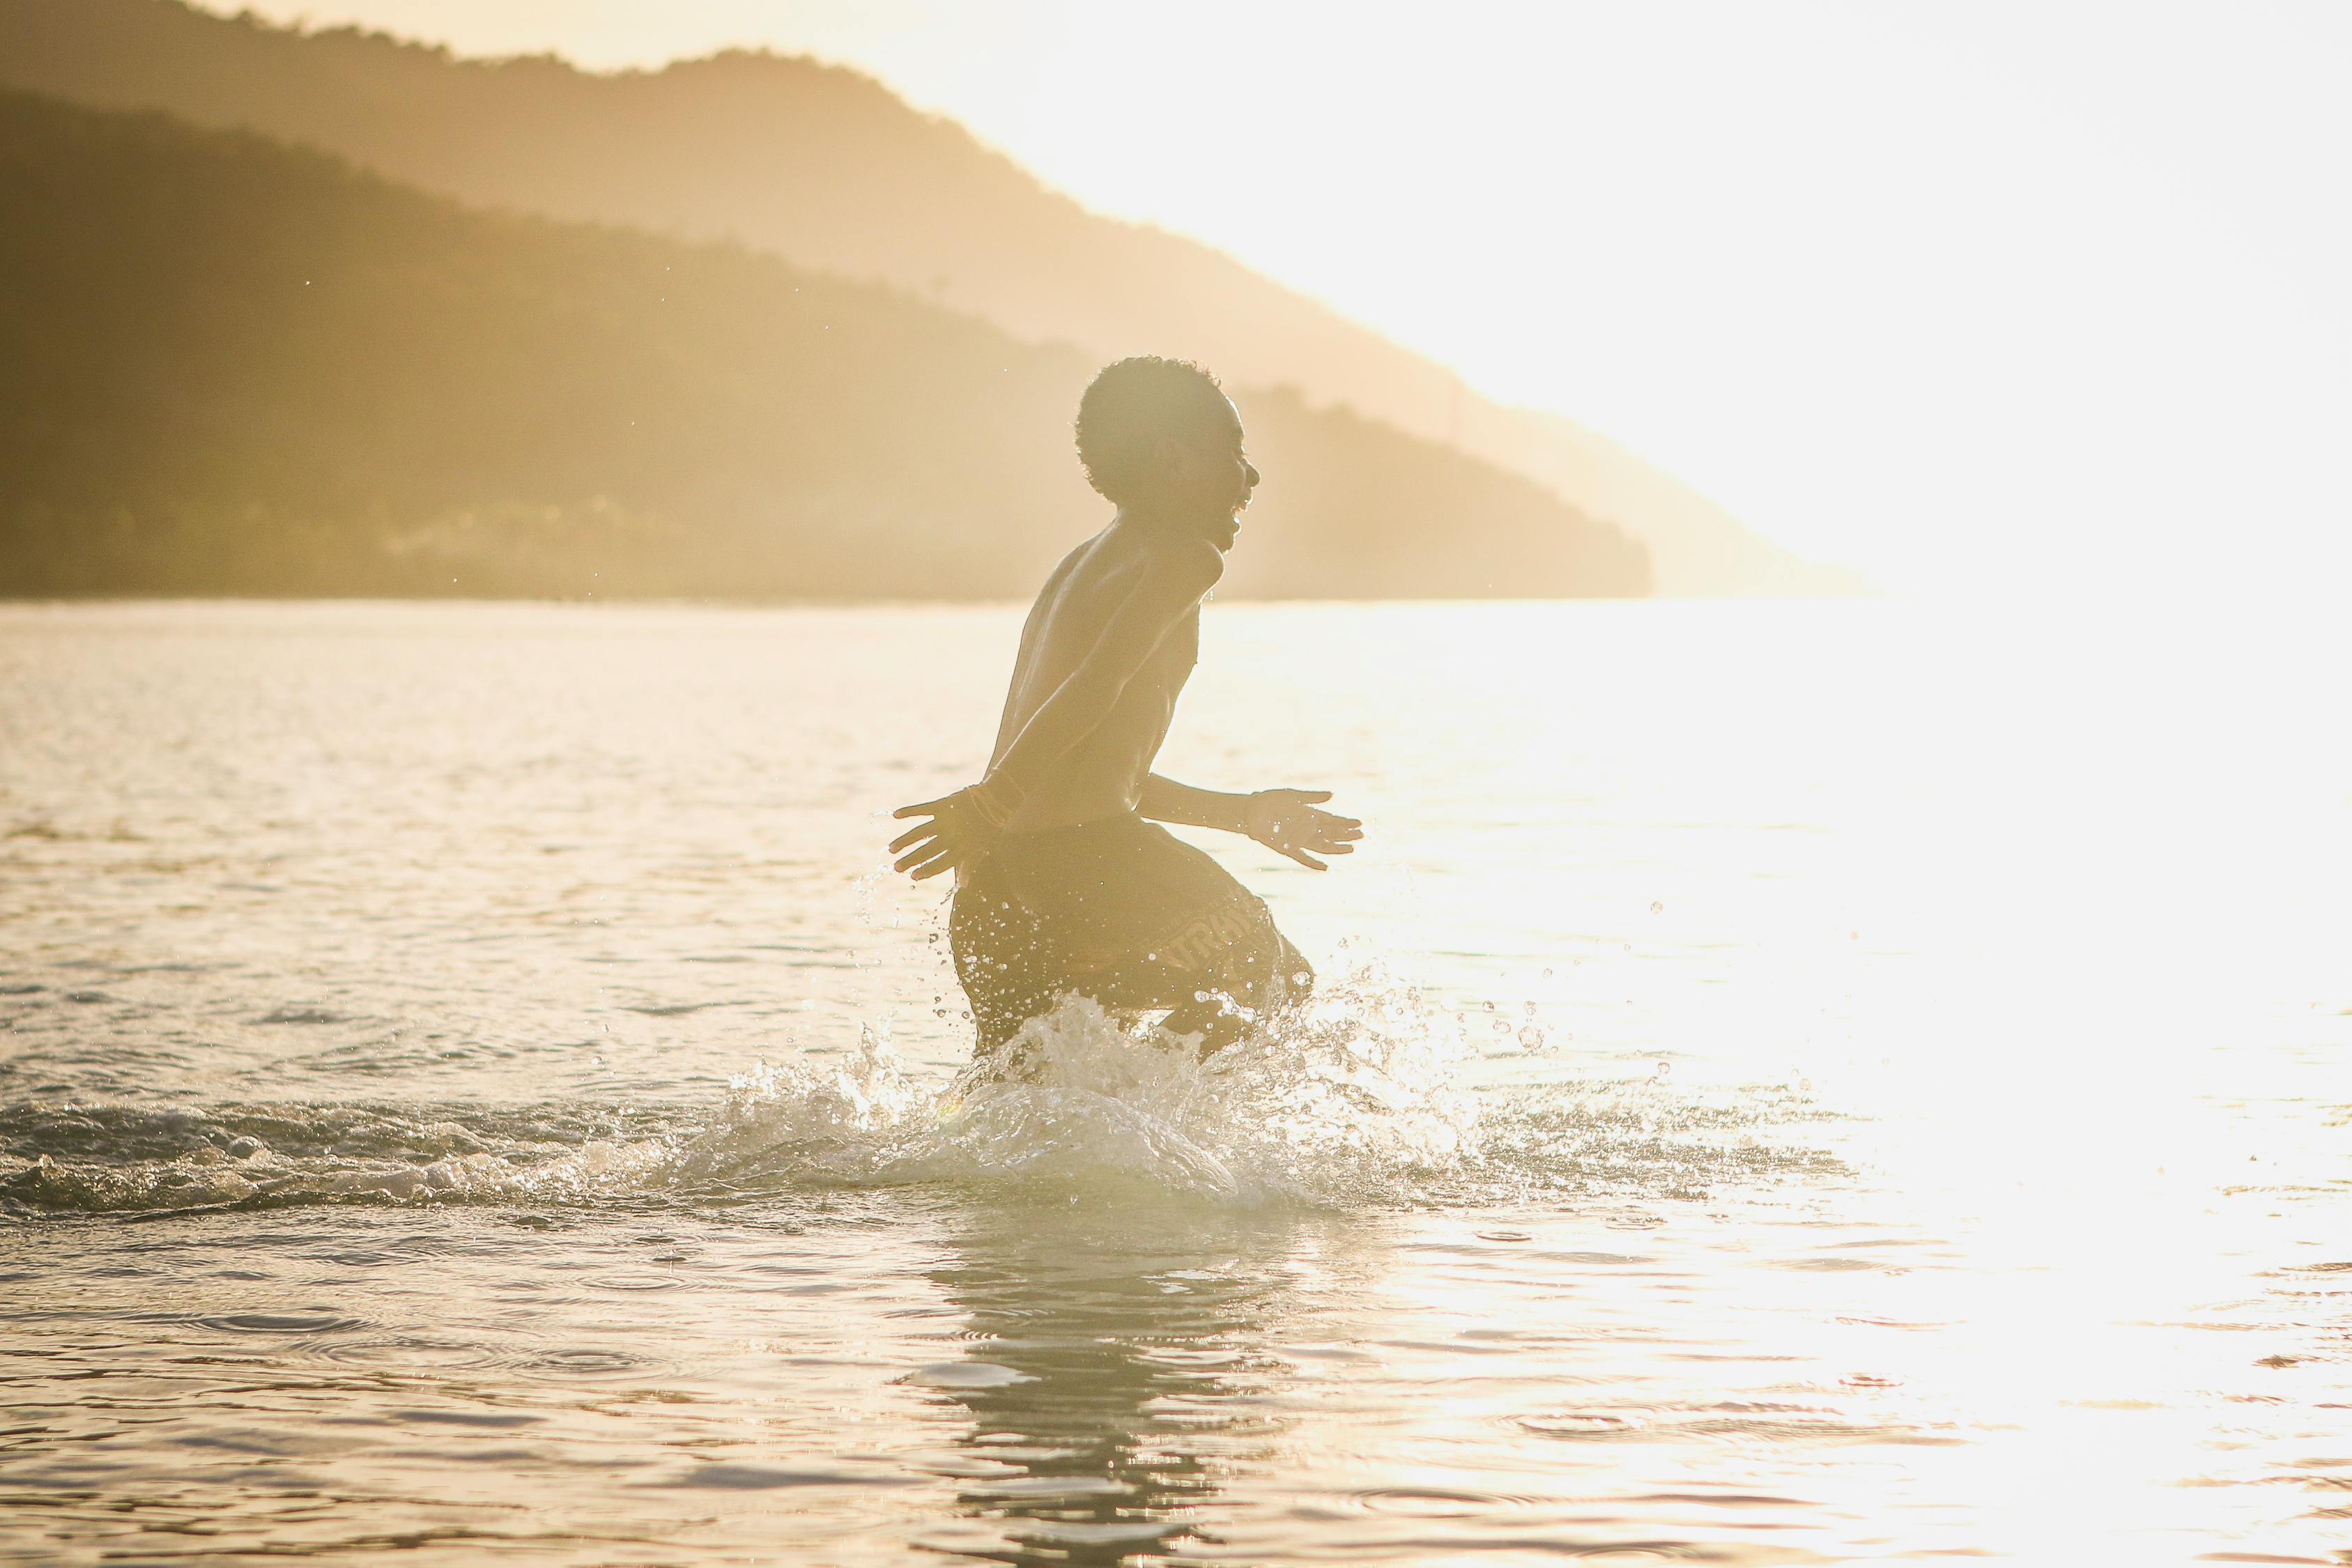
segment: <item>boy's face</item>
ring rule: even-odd
[[[1197,429],[1182,438],[1168,437],[1161,447],[1170,500],[1185,520],[1195,524],[1221,549],[1231,549],[1238,535],[1240,512],[1246,508],[1260,475],[1244,456],[1243,424],[1229,400],[1220,399],[1216,407]]]

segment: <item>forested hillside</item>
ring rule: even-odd
[[[868,77],[807,59],[736,52],[651,71],[593,74],[550,57],[480,61],[354,29],[302,30],[205,13],[175,0],[0,0],[0,84],[109,109],[157,109],[209,127],[238,126],[335,153],[391,177],[468,202],[561,218],[617,223],[685,238],[733,237],[806,268],[877,280],[991,322],[1025,342],[1067,342],[1098,360],[1143,350],[1197,357],[1242,384],[1297,386],[1315,405],[1337,405],[1533,479],[1578,511],[1615,522],[1650,549],[1664,593],[1836,592],[1852,584],[1748,531],[1720,507],[1590,428],[1481,399],[1451,372],[1190,238],[1091,214],[948,121],[918,112]]]
[[[804,271],[746,247],[477,211],[258,136],[0,94],[0,592],[991,597],[1026,595],[1051,560],[1105,517],[1070,455],[1069,417],[1095,355],[1021,342],[992,325],[886,287]],[[1643,550],[1528,480],[1349,414],[1244,386],[1234,388],[1265,479],[1229,581],[1233,592],[1280,596],[1640,595],[1650,585]]]

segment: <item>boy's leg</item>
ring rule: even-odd
[[[975,1059],[993,1054],[1013,1037],[1029,1019],[1049,1011],[1056,995],[1058,977],[1049,958],[1047,934],[1037,916],[990,882],[983,872],[959,888],[950,907],[949,924],[950,945],[959,981],[970,1004],[977,1035]]]

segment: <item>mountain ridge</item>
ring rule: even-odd
[[[886,287],[801,268],[747,247],[462,206],[316,150],[172,120],[0,90],[0,595],[187,594],[933,598],[1019,598],[1110,510],[1084,486],[1071,446],[1070,416],[1094,361],[1067,345],[1024,345],[989,323]],[[1269,597],[1639,595],[1650,585],[1645,552],[1524,478],[1289,393],[1231,386],[1267,480],[1226,584],[1234,595]]]
[[[320,145],[404,180],[479,204],[646,227],[695,238],[733,237],[806,268],[882,280],[988,320],[1025,342],[1074,343],[1101,358],[1148,351],[1193,356],[1241,384],[1285,385],[1534,478],[1586,514],[1610,517],[1649,543],[1668,592],[1839,591],[1851,580],[1793,556],[1609,439],[1556,416],[1506,408],[1475,395],[1453,374],[1196,240],[1091,214],[948,119],[914,110],[870,76],[805,58],[738,49],[649,70],[593,74],[548,55],[469,61],[442,48],[350,27],[310,31],[201,12],[176,0],[0,0],[0,82],[110,108],[160,108],[202,124],[247,124],[272,136]]]

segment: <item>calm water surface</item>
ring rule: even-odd
[[[940,939],[943,895],[886,876],[887,810],[971,779],[992,735],[1017,611],[302,605],[0,606],[0,1559],[49,1563],[389,1553],[422,1563],[1846,1563],[1958,1556],[2039,1563],[2352,1563],[2352,753],[2338,628],[2218,608],[2142,617],[1833,604],[1213,607],[1164,771],[1210,786],[1329,785],[1371,831],[1363,853],[1320,878],[1248,845],[1199,836],[1268,900],[1325,979],[1314,1017],[1198,1069],[1160,1058],[1081,1007],[1049,1022],[1045,1079],[1009,1088],[959,1080],[970,1037]]]

